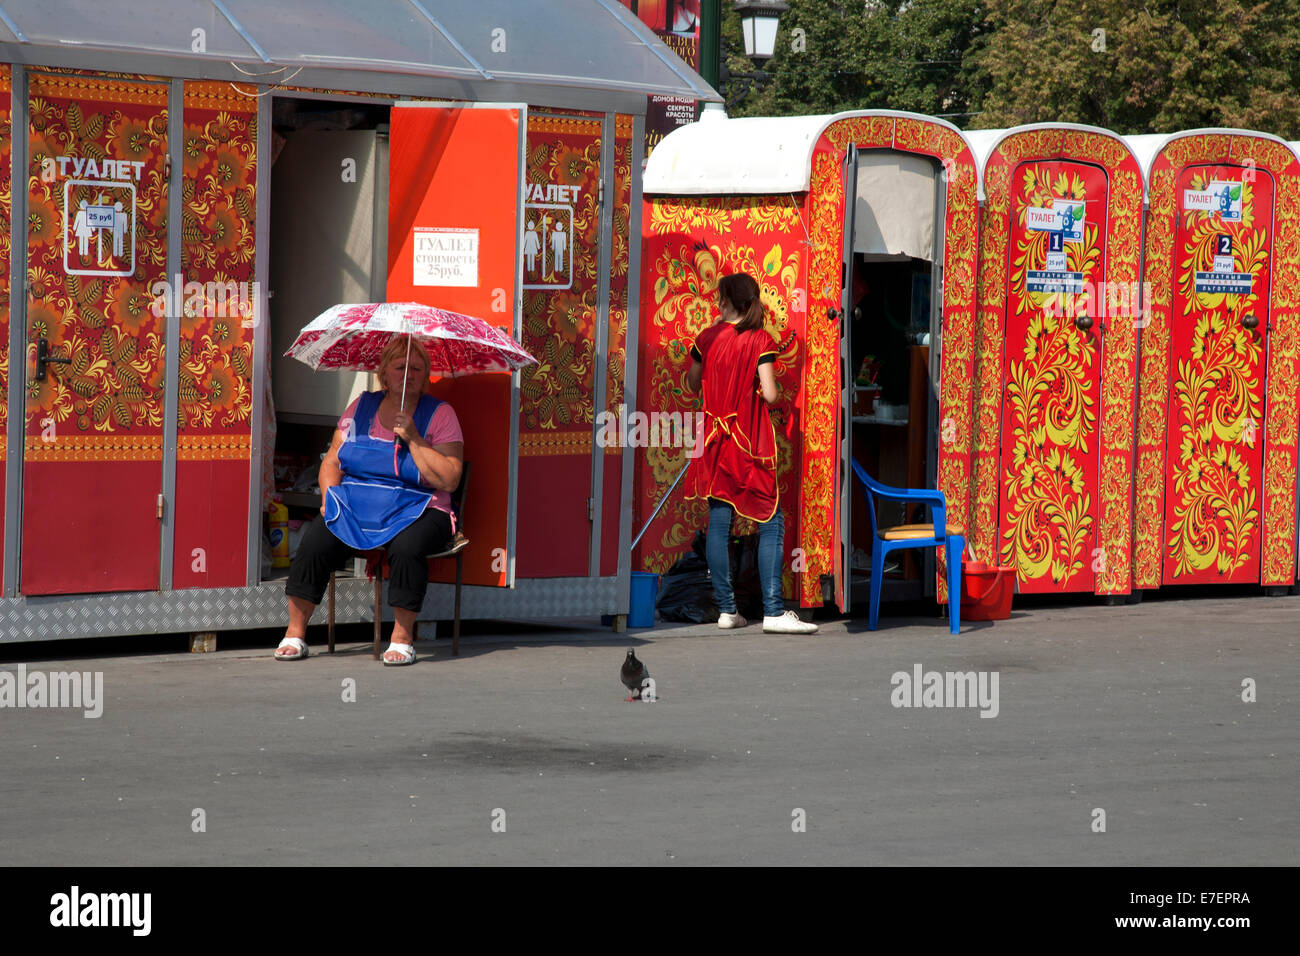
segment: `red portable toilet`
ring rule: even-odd
[[[980,230],[979,313],[976,358],[977,425],[970,545],[978,560],[1014,567],[1019,591],[1124,594],[1130,591],[1130,544],[1132,531],[1133,421],[1140,297],[1138,286],[1143,188],[1138,162],[1122,138],[1104,129],[1066,124],[1043,124],[967,134],[980,160],[983,201]]]
[[[1149,321],[1142,330],[1133,582],[1139,589],[1171,584],[1255,583],[1281,589],[1296,581],[1296,491],[1297,405],[1300,400],[1300,289],[1291,278],[1300,256],[1300,230],[1292,213],[1300,199],[1300,165],[1288,144],[1269,134],[1241,130],[1209,129],[1134,139],[1148,166],[1149,209],[1146,222],[1144,277],[1151,293]]]
[[[714,294],[718,275],[745,271],[759,280],[772,331],[780,343],[777,371],[782,390],[778,483],[786,531],[786,596],[809,608],[831,599],[847,610],[853,575],[871,549],[860,489],[854,488],[847,456],[854,454],[886,484],[940,488],[948,497],[948,523],[965,529],[969,494],[977,210],[975,163],[962,133],[941,119],[891,111],[868,111],[827,116],[737,119],[709,116],[671,133],[657,146],[646,167],[638,412],[689,418],[699,404],[685,385],[691,341],[717,318]],[[668,491],[688,460],[681,442],[657,442],[638,450],[634,526],[648,528],[632,558],[634,569],[666,572],[706,524],[707,505]],[[887,597],[932,594],[934,576],[917,564],[886,580]],[[889,525],[912,517],[887,513]]]

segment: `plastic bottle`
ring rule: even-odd
[[[288,568],[290,564],[290,557],[288,533],[288,509],[279,499],[273,499],[268,510],[270,521],[270,539],[273,568]]]

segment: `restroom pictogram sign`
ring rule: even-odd
[[[72,275],[99,275],[126,276],[135,273],[136,191],[134,183],[118,180],[94,180],[70,179],[64,181],[64,237],[63,262],[65,273]]]

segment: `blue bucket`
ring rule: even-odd
[[[654,626],[654,617],[658,586],[658,573],[632,571],[631,578],[630,608],[627,621],[629,627],[643,628]]]

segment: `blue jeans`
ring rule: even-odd
[[[721,613],[736,613],[737,609],[730,575],[729,542],[734,512],[731,505],[711,498],[709,502],[709,523],[706,542],[706,556],[718,608]],[[757,559],[765,616],[778,616],[785,612],[782,594],[782,569],[784,522],[779,506],[770,521],[760,523]]]

